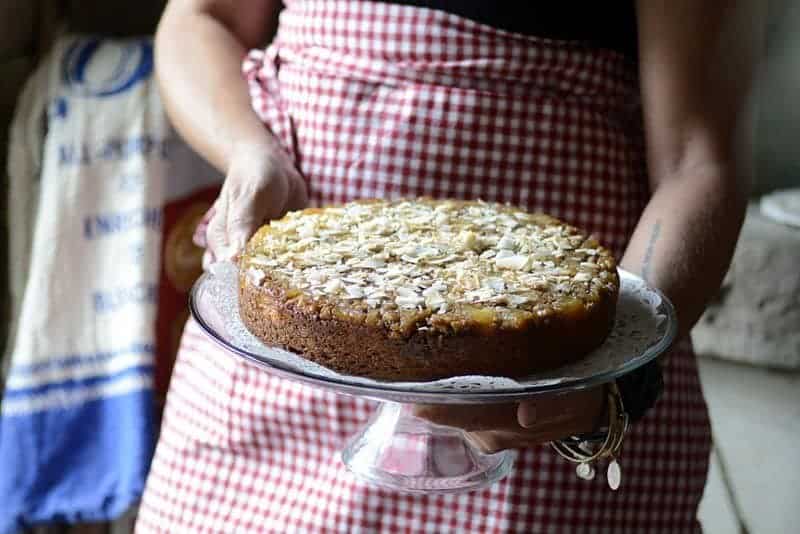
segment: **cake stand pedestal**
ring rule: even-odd
[[[342,459],[349,470],[359,477],[380,486],[406,492],[459,492],[475,490],[486,487],[503,478],[510,472],[516,454],[511,451],[504,451],[494,454],[486,454],[470,441],[462,429],[435,424],[413,414],[413,405],[387,401],[382,403],[361,431],[351,438],[342,452]]]
[[[617,322],[603,349],[595,351],[578,364],[515,382],[487,384],[473,379],[432,387],[393,382],[385,382],[338,374],[313,365],[297,355],[278,348],[266,346],[248,332],[238,316],[238,287],[236,269],[226,267],[204,274],[196,283],[190,296],[190,309],[193,317],[205,332],[227,351],[253,362],[271,374],[343,394],[364,397],[381,402],[377,410],[360,431],[350,438],[342,452],[342,460],[350,471],[363,480],[396,491],[414,493],[452,493],[479,490],[503,478],[511,471],[516,453],[510,450],[486,455],[471,441],[467,432],[462,429],[435,424],[414,414],[414,404],[440,404],[483,405],[493,403],[516,403],[542,394],[580,390],[609,382],[636,369],[668,350],[675,338],[677,327],[674,309],[667,299],[655,289],[647,288],[642,296],[643,281],[630,273],[619,271],[623,287],[618,307]],[[643,340],[641,328],[630,318],[649,313],[658,318],[658,326]],[[636,337],[635,350],[627,350],[625,340]],[[609,359],[609,352],[618,356]]]

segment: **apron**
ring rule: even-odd
[[[267,50],[251,52],[244,65],[254,109],[292,157],[309,184],[312,204],[321,205],[368,197],[431,196],[500,201],[551,214],[592,232],[620,257],[648,197],[635,66],[620,54],[571,42],[533,38],[499,30],[437,10],[376,2],[289,0],[281,15],[278,35]],[[545,445],[520,450],[512,475],[485,490],[457,495],[403,495],[361,483],[345,470],[338,455],[342,445],[372,413],[375,403],[280,379],[222,351],[190,321],[186,327],[171,385],[160,439],[137,522],[137,532],[388,532],[475,533],[538,532],[700,532],[695,513],[704,488],[710,449],[710,428],[693,354],[687,340],[676,347],[665,370],[665,393],[656,407],[629,431],[621,458],[624,480],[618,492],[610,492],[602,475],[591,481],[577,479],[574,468]]]

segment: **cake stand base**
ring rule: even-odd
[[[382,402],[377,411],[361,431],[351,438],[342,452],[342,458],[347,468],[359,478],[382,487],[405,493],[454,493],[472,491],[487,487],[509,474],[516,454],[510,450],[494,454],[485,454],[470,441],[466,433],[461,429],[434,424],[413,414],[413,405],[390,402]]]

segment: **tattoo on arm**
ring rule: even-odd
[[[650,272],[651,264],[656,242],[659,236],[661,228],[661,220],[657,219],[653,225],[652,229],[643,260],[641,272],[642,277],[645,281],[650,282]]]

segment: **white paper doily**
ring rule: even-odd
[[[346,392],[380,397],[382,392],[392,391],[407,393],[499,394],[549,391],[582,387],[611,380],[645,363],[667,349],[675,335],[676,323],[671,304],[657,291],[649,287],[638,277],[620,269],[621,287],[614,329],[603,345],[579,361],[562,367],[517,380],[501,377],[477,376],[462,376],[426,382],[391,382],[340,374],[285,350],[265,345],[248,331],[240,319],[238,307],[238,268],[232,263],[217,263],[198,281],[192,293],[191,306],[193,315],[207,333],[229,350],[271,368],[280,374],[330,387],[344,386]]]

